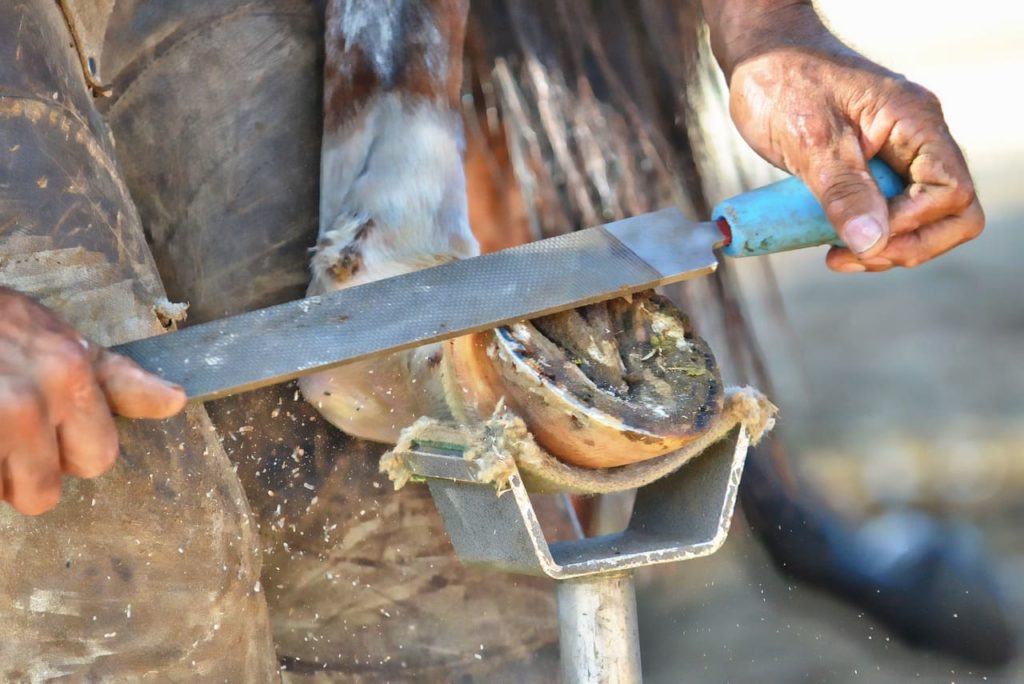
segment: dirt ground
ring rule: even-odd
[[[1024,205],[1019,160],[1024,154],[1024,134],[1019,129],[1019,75],[1024,69],[1024,10],[988,0],[972,3],[971,13],[943,11],[944,2],[895,4],[874,0],[846,4],[833,0],[821,3],[833,26],[866,52],[933,89],[943,101],[949,122],[968,155],[989,219],[983,238],[914,271],[854,276],[831,274],[821,263],[822,253],[785,255],[774,262],[788,311],[788,328],[757,312],[763,303],[751,287],[751,301],[778,386],[775,398],[783,409],[781,429],[796,455],[801,476],[822,490],[833,507],[864,520],[890,508],[918,508],[976,525],[994,559],[1012,611],[1024,625],[1024,303],[1019,255],[1024,253]],[[714,557],[685,564],[641,591],[641,626],[647,682],[690,682],[1024,682],[1024,657],[1002,671],[985,671],[899,645],[869,618],[779,578],[742,523],[736,525],[724,549]]]

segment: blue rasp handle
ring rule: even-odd
[[[712,211],[712,220],[724,219],[731,228],[732,242],[721,251],[733,257],[765,255],[789,250],[826,244],[842,244],[817,200],[799,178],[792,177],[721,202]],[[890,198],[899,194],[905,187],[903,180],[883,161],[876,159],[869,162],[869,168],[884,196]]]

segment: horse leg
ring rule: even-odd
[[[324,81],[324,128],[321,159],[320,237],[311,264],[310,294],[330,292],[479,253],[468,224],[461,121],[458,106],[462,75],[461,57],[468,0],[412,0],[385,5],[357,0],[334,0],[328,5]],[[302,380],[303,393],[330,421],[351,435],[394,443],[400,430],[422,415],[448,417],[437,379],[441,346],[430,345],[382,359],[358,363]]]

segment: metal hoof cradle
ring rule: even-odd
[[[513,453],[497,451],[483,432],[460,442],[454,429],[443,432],[423,430],[404,440],[388,458],[392,466],[399,462],[407,478],[427,483],[459,558],[466,563],[508,572],[549,577],[557,581],[563,682],[640,682],[641,672],[633,570],[650,565],[682,561],[709,555],[722,546],[728,532],[745,458],[751,438],[744,424],[737,424],[721,439],[671,473],[639,488],[629,525],[620,533],[563,542],[547,541]],[[474,457],[482,450],[487,452],[488,458]]]

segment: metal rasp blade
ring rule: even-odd
[[[667,209],[489,254],[218,320],[114,347],[114,351],[130,357],[149,370],[183,386],[191,400],[207,400],[255,389],[347,363],[581,306],[712,272],[718,264],[713,249],[724,239],[714,224],[690,222],[677,209]]]

